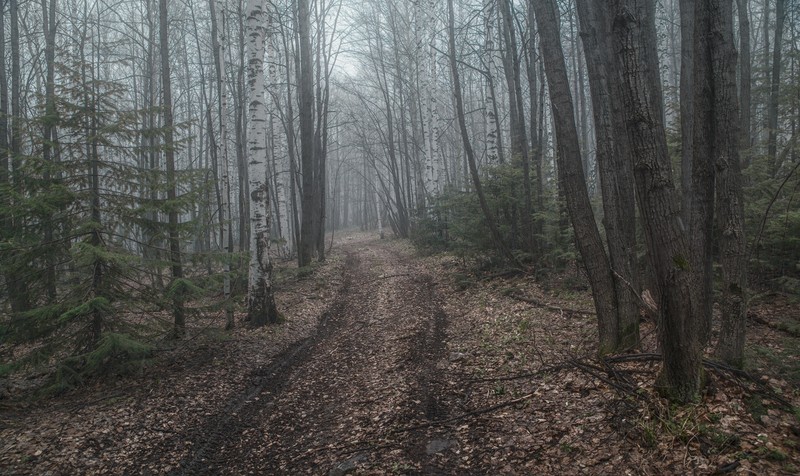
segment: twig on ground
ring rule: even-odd
[[[565,363],[558,364],[542,368],[535,372],[531,372],[527,373],[489,378],[469,379],[469,383],[493,382],[517,380],[532,377],[538,377],[545,374],[561,371],[571,367],[570,363],[565,362]]]
[[[535,392],[531,392],[521,397],[503,402],[495,405],[468,412],[449,418],[441,420],[437,420],[417,425],[396,429],[390,432],[389,434],[397,434],[449,423],[488,413],[520,403],[535,396]]]
[[[516,293],[511,293],[509,296],[520,301],[524,302],[546,309],[558,312],[582,315],[596,315],[595,311],[582,310],[551,305],[533,297],[524,296]]]

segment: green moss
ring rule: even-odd
[[[674,256],[673,257],[673,262],[677,268],[684,271],[688,271],[690,268],[690,264],[689,262],[684,256],[680,255],[676,255]]]

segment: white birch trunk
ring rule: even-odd
[[[272,287],[272,263],[269,255],[271,215],[268,173],[267,140],[267,126],[268,117],[264,66],[265,46],[269,20],[266,0],[247,0],[247,65],[248,111],[249,120],[247,127],[248,169],[250,192],[250,259],[248,289],[248,317],[252,325],[257,326],[277,321]]]
[[[220,176],[222,184],[221,197],[219,212],[221,242],[224,254],[231,254],[230,221],[231,216],[230,203],[230,188],[227,128],[227,86],[225,82],[225,59],[227,40],[226,36],[227,30],[225,10],[225,2],[221,0],[209,0],[211,14],[216,18],[216,36],[214,40],[217,51],[216,60],[216,80],[218,96],[218,116],[220,137],[217,143],[217,154],[220,170]],[[223,262],[224,272],[223,287],[226,315],[226,328],[231,329],[234,325],[233,310],[230,304],[231,292],[230,265],[231,256],[225,256]]]
[[[490,85],[490,80],[488,77],[484,79],[485,83],[485,105],[484,103],[486,161],[487,165],[493,165],[497,163],[499,159],[497,140],[499,132],[499,127],[495,111],[497,107],[493,89]],[[495,0],[484,0],[485,24],[484,62],[487,69],[487,74],[491,75],[494,68],[495,55],[494,26]]]
[[[436,34],[435,21],[435,8],[436,2],[432,0],[424,1],[425,10],[422,14],[423,21],[422,30],[423,37],[427,40],[427,55],[423,49],[422,56],[422,76],[421,81],[424,95],[426,93],[426,115],[425,119],[426,125],[426,174],[425,178],[427,195],[431,198],[439,195],[441,191],[440,183],[441,169],[439,154],[439,138],[441,130],[438,101],[436,57],[437,53],[435,47]]]

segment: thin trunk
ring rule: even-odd
[[[720,300],[721,320],[720,333],[715,353],[722,361],[740,368],[744,362],[744,352],[747,306],[746,292],[747,286],[747,269],[742,182],[739,152],[741,147],[737,98],[736,71],[736,54],[733,32],[733,16],[731,3],[723,0],[713,0],[711,15],[713,30],[722,34],[712,36],[714,51],[713,66],[715,98],[714,102],[716,127],[714,159],[717,171],[717,190],[716,207],[719,223],[718,245],[722,274],[722,295]]]
[[[302,186],[301,225],[298,258],[299,267],[308,266],[311,262],[314,246],[313,223],[314,191],[314,135],[313,112],[314,101],[313,86],[313,75],[311,53],[310,21],[309,0],[298,0],[298,27],[300,60],[299,65],[299,83],[298,92],[300,131]]]
[[[216,144],[215,156],[216,160],[214,173],[221,178],[221,190],[219,182],[215,183],[219,202],[219,212],[220,240],[223,252],[227,256],[223,256],[223,291],[225,302],[226,325],[224,329],[229,330],[234,327],[234,317],[231,299],[231,284],[230,271],[233,251],[231,236],[231,221],[229,162],[227,128],[227,121],[228,111],[225,63],[225,49],[227,45],[227,33],[225,9],[225,3],[220,0],[209,0],[213,54],[215,65],[215,80],[217,91],[217,115],[219,127],[219,140]],[[209,126],[212,123],[209,110]],[[209,132],[213,138],[213,132],[210,126]]]
[[[10,130],[11,138],[8,152],[11,167],[10,184],[18,193],[22,192],[21,181],[22,152],[21,147],[22,135],[21,78],[20,55],[19,23],[18,0],[9,0],[11,61],[11,121]],[[31,298],[28,287],[23,279],[14,272],[15,276],[7,278],[9,290],[9,298],[13,314],[29,310],[31,306]],[[8,224],[8,230],[13,234],[21,225],[21,217],[11,214]],[[22,275],[27,274],[23,271]]]
[[[740,52],[740,84],[739,88],[740,112],[740,127],[742,155],[742,168],[749,167],[752,155],[751,151],[752,145],[751,116],[751,95],[752,75],[750,33],[750,25],[748,8],[749,0],[737,0],[737,6],[739,26]]]
[[[685,225],[690,226],[691,220],[692,188],[693,131],[694,116],[693,109],[693,48],[695,0],[680,0],[681,50],[680,98],[681,148],[681,183],[682,205],[682,218]]]
[[[770,94],[767,115],[768,149],[767,154],[773,165],[773,176],[777,176],[780,171],[782,164],[777,153],[778,113],[780,97],[780,78],[782,62],[782,43],[783,33],[786,15],[785,8],[785,0],[776,0],[776,22],[773,49],[773,54],[770,87]]]
[[[177,186],[175,164],[175,148],[171,88],[168,24],[167,0],[159,0],[159,29],[161,62],[162,92],[163,97],[162,106],[163,110],[167,191],[168,209],[168,229],[170,258],[173,280],[172,284],[174,325],[173,333],[175,338],[182,337],[185,333],[185,322],[184,299],[181,291],[183,275],[179,230],[179,220],[176,202],[177,196]]]
[[[492,212],[486,200],[481,183],[473,150],[470,141],[465,119],[458,64],[456,57],[454,18],[453,0],[447,0],[448,12],[449,61],[453,82],[457,120],[474,187],[479,199],[480,205],[495,243],[500,250],[503,256],[511,262],[517,261],[503,241],[498,229]]]
[[[606,354],[617,350],[619,332],[613,279],[610,264],[606,255],[600,234],[596,226],[583,170],[572,99],[569,91],[567,71],[560,39],[558,7],[554,0],[542,0],[533,3],[541,40],[541,49],[548,81],[558,147],[557,154],[559,185],[562,190],[575,234],[576,244],[585,264],[598,317],[599,341],[599,354]]]
[[[518,54],[514,20],[510,0],[501,0],[501,10],[504,26],[504,37],[506,48],[506,73],[509,85],[511,107],[512,147],[512,160],[519,160],[522,170],[523,191],[522,230],[522,238],[526,250],[531,251],[533,248],[532,207],[532,196],[530,178],[530,172],[529,149],[526,134],[523,99],[521,83],[520,60]]]
[[[56,0],[50,0],[48,5],[48,0],[42,0],[43,26],[43,32],[45,39],[45,52],[46,74],[45,97],[45,114],[43,132],[43,141],[42,158],[47,163],[52,161],[52,153],[55,140],[55,128],[58,120],[55,102],[55,82],[54,78],[55,66],[55,39],[56,29],[55,16]],[[44,281],[49,304],[56,301],[56,261],[52,250],[47,253]],[[53,225],[50,221],[52,217],[47,217],[44,232],[44,242],[49,244],[54,242]],[[43,179],[46,185],[52,180],[49,171],[45,169]]]
[[[539,131],[541,127],[541,120],[538,116],[540,108],[543,108],[543,103],[539,94],[540,85],[543,89],[544,84],[539,85],[536,68],[538,57],[535,41],[536,32],[534,10],[529,4],[527,17],[528,39],[529,43],[527,47],[527,75],[529,88],[530,110],[530,125],[531,157],[533,162],[534,176],[532,181],[535,185],[535,210],[541,215],[544,209],[541,162],[542,164],[542,154],[541,139]],[[542,247],[543,220],[538,218],[533,221],[532,236],[533,244],[537,251],[541,253]]]

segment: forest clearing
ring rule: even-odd
[[[3,403],[0,418],[0,467],[4,474],[712,474],[796,474],[800,460],[800,427],[790,405],[797,405],[800,370],[796,352],[800,311],[774,296],[755,305],[748,329],[753,368],[747,376],[710,366],[708,390],[699,404],[676,408],[650,389],[659,363],[647,353],[655,349],[652,323],[644,322],[642,352],[597,359],[595,316],[567,310],[591,308],[583,279],[538,284],[525,275],[500,277],[476,273],[453,255],[418,256],[405,240],[379,240],[375,234],[357,233],[338,238],[328,262],[306,277],[289,276],[278,287],[285,323],[257,330],[241,329],[223,335],[224,315],[192,322],[185,340],[158,354],[130,375],[112,381],[99,381],[51,400]],[[534,298],[549,308],[522,301],[514,296]]]

